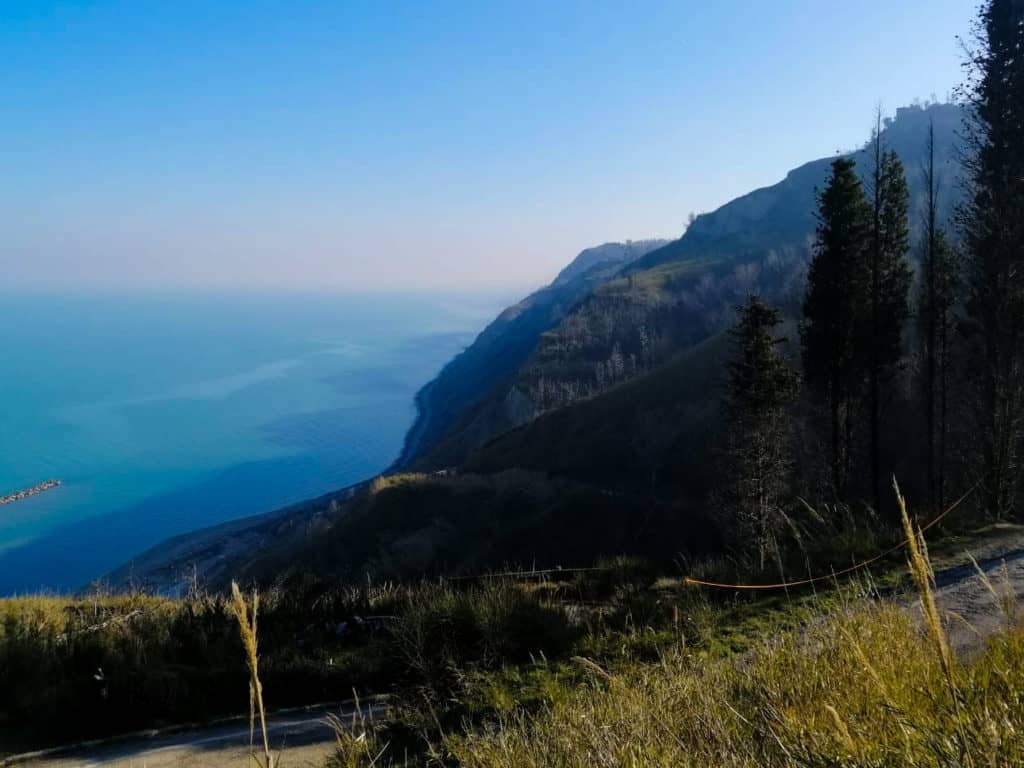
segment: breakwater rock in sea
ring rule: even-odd
[[[12,503],[38,494],[59,486],[62,484],[62,480],[50,479],[29,488],[14,492],[0,497],[0,505],[4,505]]]

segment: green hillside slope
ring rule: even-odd
[[[547,286],[502,312],[465,351],[455,358],[417,396],[418,417],[407,437],[405,447],[395,467],[457,464],[475,447],[490,437],[527,420],[532,414],[532,406],[507,388],[511,378],[533,351],[541,334],[553,327],[582,298],[625,265],[664,244],[660,239],[606,244],[585,250]]]

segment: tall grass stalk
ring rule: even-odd
[[[336,747],[333,755],[327,761],[324,768],[373,768],[388,750],[389,743],[379,744],[372,709],[364,710],[357,695],[355,695],[351,722],[345,722],[337,714],[328,714],[325,721],[335,734]]]
[[[906,503],[894,476],[893,484],[908,545],[908,563],[912,578],[917,588],[927,631],[935,646],[948,692],[954,708],[956,732],[960,742],[961,755],[965,766],[973,766],[974,762],[970,754],[961,705],[961,697],[955,676],[955,659],[949,644],[934,594],[934,574],[923,533],[920,528],[913,525],[908,514]]]
[[[254,710],[258,712],[264,752],[264,768],[273,768],[274,762],[270,751],[261,681],[258,672],[257,618],[259,602],[258,592],[254,590],[252,600],[252,611],[250,616],[246,602],[236,582],[232,581],[232,596],[231,609],[238,622],[247,664],[250,674],[250,745],[252,741]]]
[[[933,590],[934,574],[928,555],[925,540],[919,528],[915,528],[908,514],[905,500],[894,477],[893,485],[901,515],[901,519],[908,546],[908,565],[913,580],[918,591],[927,631],[935,645],[944,673],[952,690],[955,690],[953,679],[953,655],[950,648]]]

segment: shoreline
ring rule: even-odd
[[[414,397],[416,417],[406,433],[400,455],[389,465],[369,477],[313,498],[305,499],[285,506],[184,532],[160,541],[99,577],[94,583],[105,583],[116,588],[131,586],[150,593],[169,595],[181,594],[187,587],[189,577],[201,576],[207,583],[225,578],[222,569],[230,555],[242,549],[259,550],[282,535],[282,527],[298,525],[321,514],[335,502],[346,502],[370,486],[375,478],[404,470],[417,450],[432,415],[428,400],[436,377],[421,387]],[[80,594],[87,589],[87,585],[75,591]]]
[[[416,417],[406,433],[401,451],[397,459],[384,470],[382,474],[390,474],[406,469],[415,457],[419,449],[422,438],[428,427],[432,414],[429,399],[440,374],[426,383],[416,394],[414,398],[414,404],[416,411]]]
[[[229,575],[223,569],[239,552],[259,550],[286,534],[288,529],[304,525],[329,510],[333,502],[342,503],[349,500],[371,484],[375,476],[313,498],[309,498],[281,507],[181,533],[162,540],[72,593],[81,594],[97,583],[118,589],[129,588],[166,596],[179,596],[187,590],[190,580],[197,577],[207,584],[225,581]]]
[[[82,594],[93,585],[101,583],[117,589],[129,587],[155,594],[176,595],[187,589],[190,578],[201,577],[207,583],[223,580],[225,563],[242,550],[260,550],[292,528],[309,523],[329,510],[333,504],[347,501],[368,487],[376,477],[397,472],[414,454],[433,411],[426,401],[434,382],[432,378],[412,398],[417,413],[404,438],[400,454],[390,465],[346,486],[268,510],[203,526],[161,539],[79,587],[66,589],[68,594]],[[18,500],[64,484],[61,480],[50,480],[3,498]]]
[[[56,479],[51,479],[42,482],[29,488],[20,490],[0,497],[0,506],[11,504],[42,493],[48,490],[59,487],[63,484],[63,481]]]

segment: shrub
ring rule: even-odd
[[[459,588],[446,583],[434,586],[425,585],[410,596],[393,628],[392,634],[396,656],[403,664],[407,684],[446,694],[456,689],[459,675],[469,668],[495,669],[505,664],[523,663],[533,656],[560,657],[570,650],[578,630],[571,625],[563,609],[542,602],[540,597],[509,581],[495,579]]]

